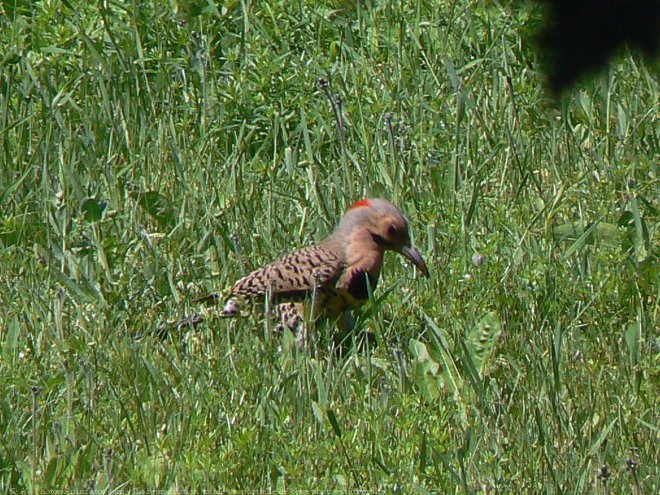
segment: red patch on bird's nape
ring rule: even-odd
[[[371,201],[370,200],[365,198],[358,201],[354,204],[352,205],[351,209],[362,207],[371,207],[372,205]]]

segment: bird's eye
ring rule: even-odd
[[[397,227],[395,225],[391,224],[388,226],[387,233],[389,237],[394,237],[397,235],[398,231]]]

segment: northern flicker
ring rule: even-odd
[[[407,220],[399,208],[385,199],[363,199],[354,204],[345,214],[334,232],[324,241],[295,251],[276,261],[254,271],[236,282],[229,291],[229,298],[224,309],[224,315],[236,315],[244,302],[262,302],[267,301],[278,321],[278,329],[288,328],[295,333],[300,344],[305,341],[305,306],[310,310],[307,314],[315,321],[325,318],[333,320],[344,330],[349,330],[352,325],[350,311],[363,305],[368,299],[370,290],[375,289],[379,278],[385,251],[391,250],[399,253],[410,260],[425,276],[429,275],[428,269],[419,251],[411,244]]]

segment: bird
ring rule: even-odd
[[[282,331],[287,328],[295,335],[298,346],[304,346],[307,336],[307,321],[318,322],[331,319],[344,334],[353,328],[352,310],[360,308],[368,299],[370,293],[376,288],[380,275],[385,251],[392,251],[400,254],[412,262],[425,277],[429,277],[429,270],[419,250],[412,245],[409,230],[409,222],[400,209],[390,201],[380,198],[365,198],[354,203],[346,212],[332,234],[323,241],[294,251],[278,260],[257,269],[235,282],[228,291],[226,303],[223,310],[224,317],[239,315],[245,303],[258,303],[268,308],[276,323],[275,330]]]

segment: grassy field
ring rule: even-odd
[[[33,494],[58,489],[114,494],[156,489],[161,493],[261,493],[654,494],[660,492],[660,287],[658,263],[660,131],[659,74],[626,52],[604,73],[584,81],[557,101],[548,96],[532,37],[542,18],[538,8],[473,0],[350,2],[346,1],[198,2],[0,2],[0,26],[0,492]],[[426,280],[404,266],[401,258],[389,255],[378,290],[359,316],[357,327],[374,331],[377,345],[340,356],[332,351],[332,327],[320,327],[308,352],[297,349],[290,334],[278,339],[259,315],[242,319],[209,318],[197,327],[174,330],[164,340],[153,334],[157,327],[200,310],[194,298],[224,288],[249,270],[328,234],[349,205],[363,196],[384,196],[401,205],[432,273]]]

